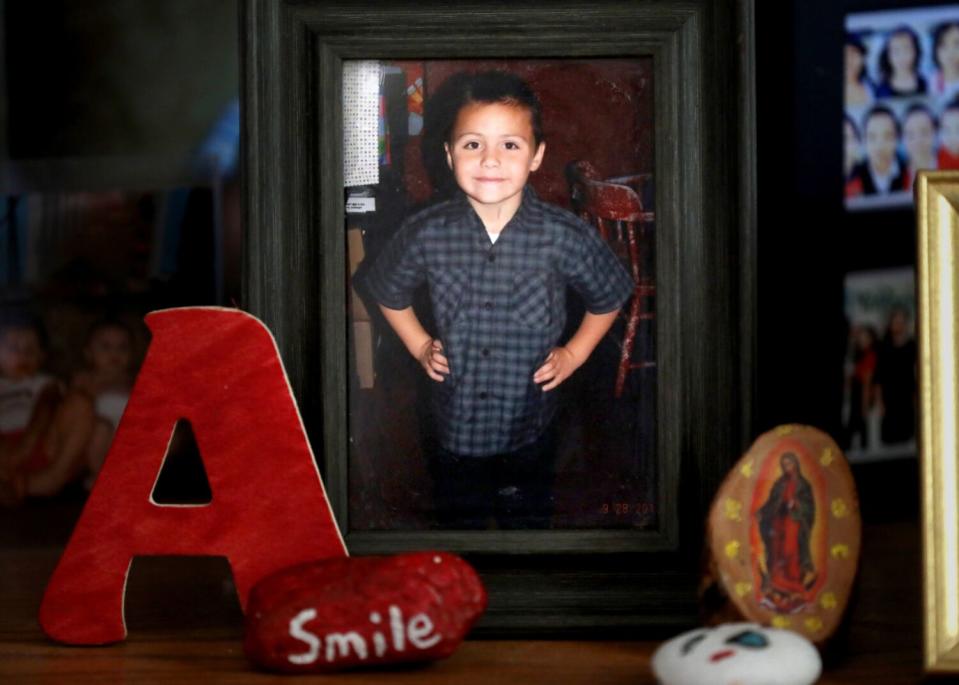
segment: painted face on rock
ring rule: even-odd
[[[471,103],[460,109],[450,140],[446,145],[447,161],[454,174],[458,186],[464,191],[475,210],[483,217],[504,212],[515,212],[521,201],[522,192],[530,173],[540,168],[545,150],[545,144],[534,139],[530,112],[525,107],[501,103]]]
[[[662,644],[653,655],[652,666],[656,676],[662,685],[794,685],[810,685],[817,680],[821,672],[821,660],[815,647],[801,635],[790,631],[763,627],[753,623],[730,623],[711,628],[702,628],[682,634]]]

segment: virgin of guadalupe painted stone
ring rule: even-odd
[[[757,515],[760,534],[764,548],[764,567],[761,572],[761,591],[764,596],[761,603],[776,611],[790,612],[806,604],[806,594],[815,584],[817,574],[810,547],[810,536],[816,517],[816,503],[813,488],[802,473],[798,457],[791,451],[780,456],[781,473]]]
[[[708,520],[706,567],[701,585],[701,599],[705,623],[747,620],[770,626],[795,630],[819,645],[825,643],[839,627],[857,574],[861,535],[861,524],[856,487],[848,464],[832,437],[810,426],[784,424],[760,436],[729,472],[714,498]]]

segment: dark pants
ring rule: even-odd
[[[441,528],[462,529],[486,529],[495,526],[502,529],[546,528],[550,526],[553,507],[553,484],[555,458],[555,430],[551,427],[535,441],[511,452],[481,457],[459,455],[442,448],[437,449],[432,460],[432,471],[434,482],[434,501],[437,522]]]

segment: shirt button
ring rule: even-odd
[[[480,392],[478,396],[480,398],[479,399],[483,400],[487,399],[488,395],[487,392]]]
[[[488,256],[488,261],[491,263],[495,262],[495,255],[491,254],[489,255]]]
[[[483,348],[481,351],[482,356],[484,357],[488,357],[490,353],[490,350],[487,348]]]
[[[483,307],[487,310],[491,310],[493,307],[493,303],[488,301],[484,303]]]

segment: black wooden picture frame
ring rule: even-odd
[[[755,276],[753,38],[751,0],[616,2],[439,3],[435,2],[340,3],[317,0],[246,0],[243,10],[243,129],[245,172],[244,304],[274,332],[337,518],[351,554],[388,553],[417,549],[444,549],[462,553],[478,568],[490,593],[490,606],[477,632],[505,636],[595,635],[597,631],[660,632],[692,623],[696,614],[695,591],[705,512],[718,482],[746,445],[752,432]],[[607,530],[351,532],[347,515],[348,385],[346,238],[343,224],[341,75],[343,59],[610,57],[652,56],[654,67],[657,240],[657,455],[659,528],[651,531]]]

